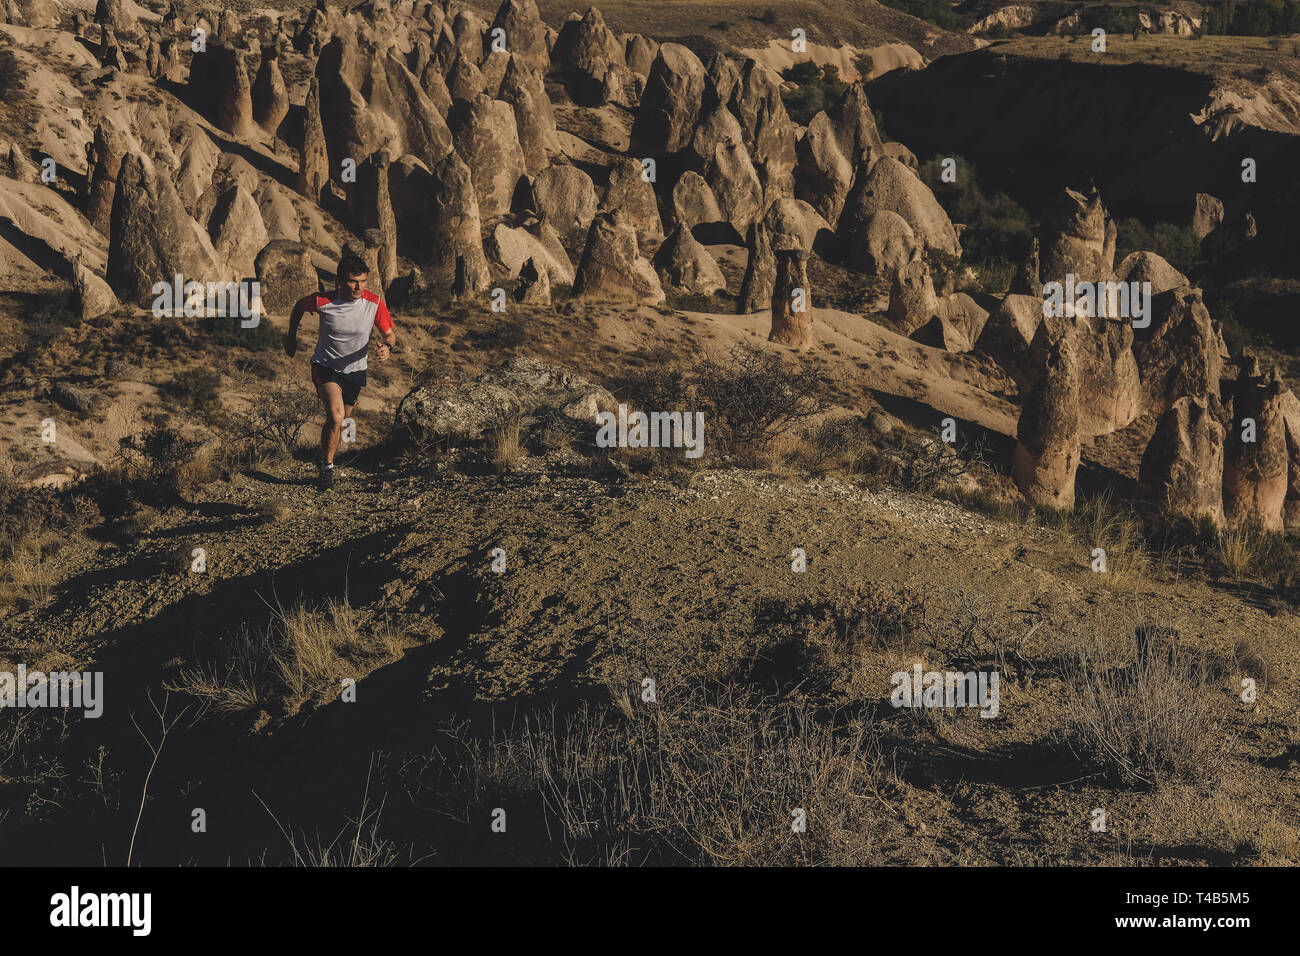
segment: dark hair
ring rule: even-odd
[[[336,275],[339,281],[344,281],[347,277],[368,274],[370,270],[366,262],[359,257],[349,254],[342,257],[339,262]]]

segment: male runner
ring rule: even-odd
[[[376,352],[380,361],[387,361],[396,340],[393,322],[382,299],[365,288],[369,270],[365,262],[356,256],[346,255],[340,261],[338,268],[338,288],[332,293],[313,293],[305,296],[294,305],[284,343],[285,353],[292,357],[297,350],[297,330],[303,315],[308,312],[319,313],[318,341],[311,362],[311,377],[327,415],[321,432],[318,488],[322,491],[332,490],[334,482],[334,459],[341,437],[344,421],[351,416],[361,389],[366,383],[367,356],[372,328],[377,327],[383,337]]]

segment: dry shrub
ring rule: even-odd
[[[0,473],[0,607],[38,605],[48,601],[57,582],[50,559],[67,543],[71,534],[81,529],[86,519],[69,493],[46,488],[25,488],[13,477],[12,466],[7,463]]]
[[[277,523],[286,519],[293,513],[293,508],[288,499],[280,495],[276,495],[265,500],[258,506],[258,515],[264,523],[270,524]]]
[[[486,434],[486,451],[494,469],[500,472],[508,472],[517,467],[525,454],[521,439],[524,424],[523,417],[516,412],[501,415],[489,427]]]
[[[144,433],[123,437],[120,442],[120,453],[126,478],[145,496],[174,500],[183,497],[214,477],[210,456],[199,453],[204,443],[194,439],[188,439],[175,429],[157,423]]]
[[[1145,548],[1146,534],[1141,518],[1131,507],[1117,503],[1109,489],[1101,493],[1078,501],[1072,511],[1061,512],[1044,509],[1040,514],[1047,526],[1061,528],[1075,535],[1081,544],[1088,549],[1090,567],[1094,559],[1093,550],[1099,548],[1105,551],[1105,572],[1096,574],[1096,583],[1110,590],[1125,590],[1143,582],[1149,576],[1150,562]]]
[[[882,862],[881,839],[887,790],[892,784],[873,724],[857,719],[834,724],[807,707],[778,701],[735,685],[681,684],[654,703],[625,703],[623,708],[587,705],[565,719],[551,711],[532,715],[480,742],[462,740],[457,767],[440,754],[441,767],[455,770],[458,786],[481,815],[510,801],[537,806],[547,838],[531,848],[520,845],[514,852],[538,854],[532,862],[581,864],[858,865]],[[796,810],[802,810],[807,830],[795,832]]]
[[[927,634],[927,599],[923,593],[910,587],[890,588],[855,583],[829,597],[759,600],[755,610],[755,626],[760,642],[752,663],[743,668],[741,675],[747,682],[787,689],[798,687],[801,693],[823,700],[839,697],[862,698],[874,672],[873,662],[883,655],[895,660],[918,654]]]
[[[813,474],[838,473],[853,477],[861,475],[874,450],[875,440],[863,417],[842,416],[824,420],[812,427],[803,429],[801,435],[802,441],[798,450],[803,456],[802,462]]]
[[[248,412],[230,416],[226,425],[226,438],[233,455],[254,463],[266,456],[291,457],[298,448],[303,428],[322,409],[317,396],[305,388],[294,386],[272,386],[264,385],[253,394]]]
[[[709,422],[725,450],[735,447],[763,448],[776,436],[825,410],[826,403],[821,394],[822,386],[821,375],[812,365],[789,368],[779,354],[743,342],[734,345],[724,360],[703,359],[694,368],[696,394],[707,407]]]
[[[1130,634],[1118,663],[1101,640],[1092,635],[1061,659],[1062,670],[1067,681],[1068,741],[1077,757],[1115,773],[1125,782],[1152,785],[1169,780],[1203,780],[1212,778],[1223,767],[1228,740],[1214,713],[1215,678],[1205,660],[1179,644],[1174,629],[1140,625]]]
[[[1239,527],[1220,531],[1216,536],[1211,552],[1212,564],[1223,573],[1235,579],[1250,578],[1264,579],[1295,571],[1296,562],[1295,553],[1282,534],[1264,529],[1256,524],[1246,524]]]

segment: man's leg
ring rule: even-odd
[[[322,427],[320,445],[322,464],[332,464],[342,435],[343,420],[348,416],[343,402],[341,386],[335,382],[323,382],[316,389],[325,410],[325,420]]]

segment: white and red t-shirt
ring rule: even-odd
[[[303,310],[319,313],[319,332],[317,345],[311,361],[342,373],[366,370],[368,350],[372,327],[377,326],[381,334],[393,328],[393,322],[385,304],[379,296],[365,289],[357,300],[352,300],[333,294],[318,293],[305,296],[300,302]]]

